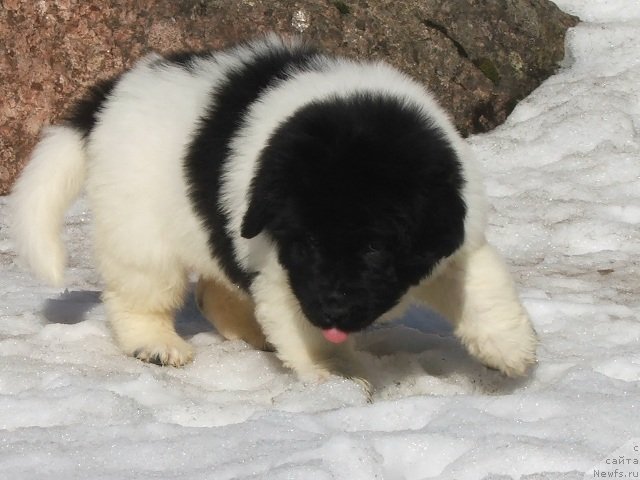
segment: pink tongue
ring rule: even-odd
[[[346,341],[348,337],[347,333],[336,328],[321,330],[323,334],[327,341],[338,344]]]

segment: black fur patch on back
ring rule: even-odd
[[[278,48],[259,53],[247,61],[240,67],[229,73],[225,81],[212,92],[211,105],[201,120],[200,126],[188,149],[184,164],[186,175],[190,188],[190,198],[196,212],[203,222],[209,233],[209,244],[212,252],[229,278],[243,289],[248,290],[253,274],[242,269],[235,258],[232,241],[227,232],[228,218],[219,206],[219,194],[221,186],[221,172],[230,152],[230,143],[238,131],[251,104],[256,101],[267,87],[286,78],[290,69],[305,68],[316,54],[315,49],[301,46],[290,49]],[[187,57],[178,57],[177,60],[185,62]]]
[[[119,75],[114,77],[98,81],[95,85],[91,87],[85,96],[73,105],[70,111],[65,117],[66,122],[70,125],[81,131],[85,138],[89,136],[95,125],[99,114],[103,106],[105,101],[111,94],[120,77]]]
[[[194,62],[199,59],[208,59],[213,58],[214,52],[206,50],[201,51],[176,51],[163,55],[164,58],[157,62],[158,65],[171,65],[179,67],[189,72],[193,72]]]

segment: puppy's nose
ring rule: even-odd
[[[348,313],[348,307],[338,304],[331,304],[329,305],[324,305],[322,309],[324,317],[327,319],[329,323],[333,326],[338,322],[344,318]]]
[[[333,291],[327,292],[324,296],[324,301],[328,304],[340,304],[345,303],[348,298],[349,294],[347,293],[346,289],[338,289]]]
[[[326,328],[331,328],[335,327],[339,328],[343,327],[350,322],[350,318],[355,306],[351,304],[349,296],[344,289],[336,289],[332,291],[324,293],[319,300],[320,308],[325,324]]]

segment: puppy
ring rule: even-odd
[[[39,276],[55,285],[62,284],[65,254],[59,237],[65,211],[85,184],[94,219],[95,258],[104,282],[103,296],[114,335],[123,351],[145,361],[178,367],[190,361],[194,351],[174,330],[174,311],[183,303],[189,271],[201,275],[200,300],[228,303],[219,307],[223,336],[244,338],[256,346],[272,345],[281,361],[305,379],[321,379],[333,372],[365,382],[363,370],[353,358],[350,334],[397,315],[410,303],[426,303],[449,319],[463,345],[483,363],[510,376],[522,375],[535,360],[536,337],[504,264],[485,238],[487,204],[478,172],[466,146],[443,111],[423,87],[388,65],[329,57],[304,44],[272,36],[223,51],[146,56],[124,74],[99,84],[74,109],[62,125],[46,128],[15,188],[13,197],[15,246]]]

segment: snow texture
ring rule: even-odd
[[[520,103],[503,127],[470,140],[486,171],[492,210],[489,236],[507,258],[541,339],[538,367],[527,380],[510,381],[474,362],[454,339],[446,323],[429,312],[414,310],[396,323],[368,331],[359,337],[360,357],[370,366],[377,391],[370,405],[357,384],[335,377],[322,384],[302,384],[269,353],[257,352],[241,342],[224,342],[199,315],[192,302],[179,313],[179,329],[196,347],[196,360],[184,369],[163,368],[123,356],[112,343],[100,299],[100,281],[91,261],[90,214],[82,200],[67,215],[67,243],[70,253],[65,292],[42,286],[18,265],[14,247],[8,239],[6,198],[0,201],[0,479],[348,479],[352,480],[483,479],[595,479],[594,468],[613,473],[611,458],[639,459],[640,438],[640,278],[640,3],[635,0],[557,0],[558,5],[586,21],[569,32],[567,57],[558,73]]]

